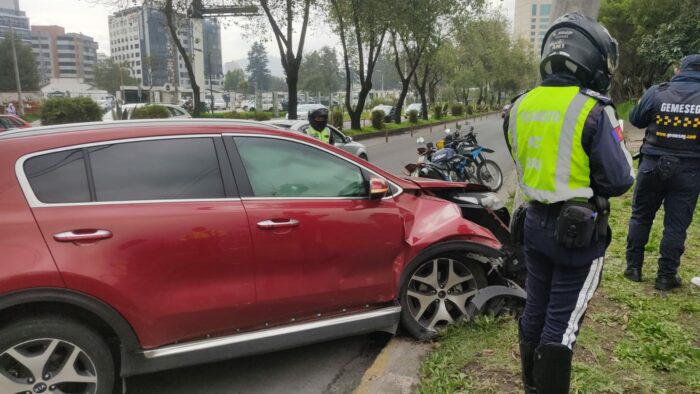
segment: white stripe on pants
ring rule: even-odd
[[[587,308],[589,302],[596,290],[598,286],[600,278],[600,274],[603,266],[604,257],[600,257],[593,261],[587,277],[579,293],[576,305],[569,319],[567,328],[563,336],[561,344],[571,349],[576,339],[576,333],[578,332],[580,321]]]

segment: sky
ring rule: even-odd
[[[109,55],[109,45],[108,16],[116,10],[103,5],[96,5],[94,0],[19,0],[21,10],[26,11],[32,25],[56,25],[63,26],[67,33],[80,33],[93,37],[99,44],[98,52]],[[222,54],[224,63],[245,58],[249,49],[254,41],[259,40],[260,36],[247,34],[229,19],[222,28]],[[308,32],[304,52],[316,50],[324,46],[337,46],[339,40],[330,31],[327,26],[319,24]],[[509,18],[513,18],[514,0],[489,0],[493,5],[503,7]],[[269,53],[275,56],[279,56],[279,52],[275,43],[271,39],[265,43]]]

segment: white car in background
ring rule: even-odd
[[[308,112],[321,108],[329,109],[327,107],[321,104],[299,104],[297,107],[297,119],[300,120],[308,120]],[[287,119],[289,119],[289,115],[287,113]]]
[[[134,109],[150,105],[158,105],[162,106],[166,108],[170,114],[169,118],[174,119],[184,119],[191,118],[191,115],[183,108],[179,106],[170,104],[158,103],[137,103],[133,104],[127,104],[121,105],[122,116],[120,120],[126,120],[131,119]],[[113,118],[112,112],[116,113],[116,106],[113,111],[108,111],[103,117],[103,121],[109,121],[118,120]]]

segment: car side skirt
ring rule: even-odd
[[[154,349],[123,354],[121,374],[125,376],[135,375],[197,364],[212,362],[287,349],[335,339],[379,331],[395,332],[400,320],[401,307],[397,305],[365,312],[273,328],[221,337],[170,345]]]

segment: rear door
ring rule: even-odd
[[[396,204],[391,197],[381,200],[369,200],[364,170],[355,163],[312,145],[281,137],[237,136],[227,142],[244,206],[248,215],[255,253],[256,282],[259,310],[270,321],[279,322],[374,305],[392,301],[394,296],[393,263],[402,249],[403,227]]]
[[[234,330],[254,324],[250,312],[254,307],[255,297],[249,226],[243,206],[238,196],[220,136],[213,134],[124,140],[75,147],[35,154],[23,158],[18,174],[39,225],[64,278],[70,288],[96,297],[118,309],[133,325],[144,347],[153,347],[185,339]]]

